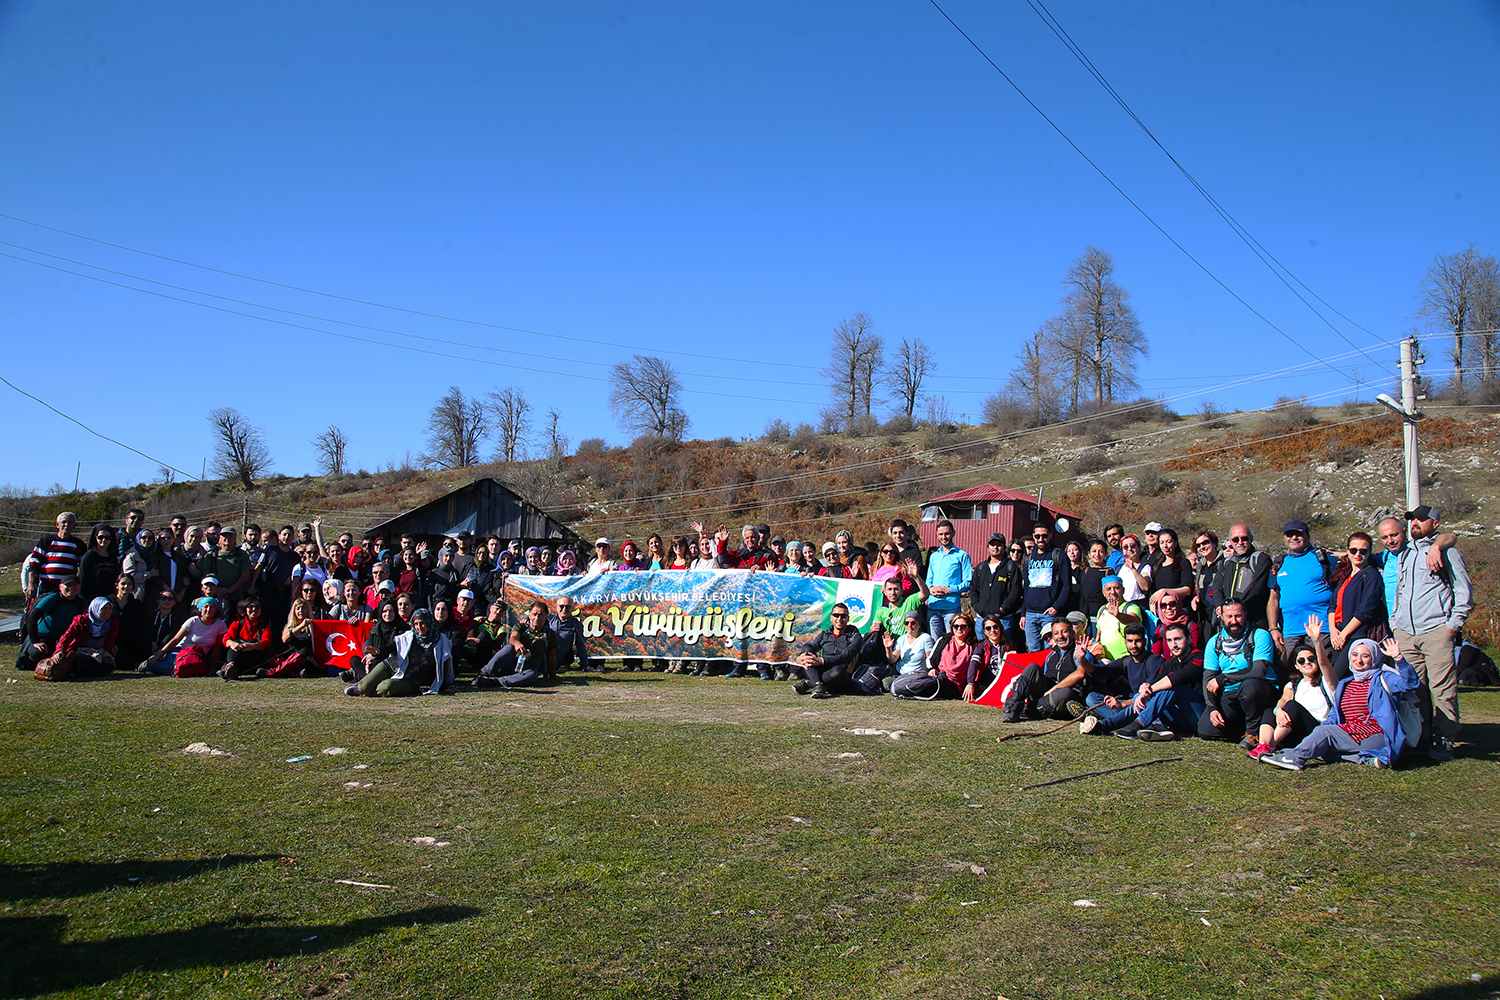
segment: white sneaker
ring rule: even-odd
[[[1100,724],[1100,720],[1097,715],[1089,715],[1080,721],[1079,726],[1079,732],[1083,735],[1088,735],[1097,732]]]

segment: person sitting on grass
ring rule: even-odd
[[[91,600],[86,613],[75,617],[57,643],[53,655],[41,661],[36,669],[38,679],[55,681],[103,676],[115,670],[114,652],[120,624],[113,616],[115,607],[109,598],[100,596]]]
[[[981,658],[979,654],[980,644],[974,635],[973,620],[966,612],[952,616],[949,632],[938,640],[928,658],[928,671],[900,676],[893,684],[891,694],[897,698],[922,700],[962,698],[966,702],[972,702],[976,696],[976,684]]]
[[[862,646],[863,636],[849,621],[848,606],[837,602],[830,611],[830,627],[802,645],[802,651],[794,661],[806,676],[794,683],[793,689],[797,694],[822,699],[833,697],[835,693],[843,690],[858,659]]]
[[[197,647],[205,653],[210,662],[215,658],[221,640],[227,631],[227,625],[219,618],[220,606],[218,601],[210,598],[200,598],[193,604],[197,614],[185,620],[176,632],[160,651],[155,653],[136,668],[139,673],[152,673],[171,676],[175,671],[178,653],[190,646]]]
[[[75,575],[57,582],[57,589],[44,595],[36,601],[24,622],[21,648],[15,665],[18,670],[33,671],[37,663],[53,654],[59,641],[78,616],[86,613],[87,607],[80,597],[81,582]]]
[[[1398,707],[1399,696],[1417,689],[1421,683],[1413,666],[1400,656],[1400,647],[1393,638],[1380,645],[1367,638],[1352,641],[1347,662],[1353,674],[1340,682],[1328,718],[1293,748],[1261,755],[1261,761],[1283,769],[1300,771],[1314,758],[1331,764],[1340,760],[1368,764],[1381,769],[1394,766],[1403,748],[1405,736]],[[1383,665],[1382,652],[1393,660],[1394,666]]]
[[[925,673],[928,669],[928,661],[934,647],[933,638],[922,629],[922,614],[913,608],[904,615],[904,631],[898,638],[891,629],[882,630],[880,637],[881,644],[885,651],[887,663],[891,669],[881,677],[880,682],[884,691],[891,692],[896,680],[904,676]]]
[[[1043,664],[1029,666],[1017,677],[1003,709],[1002,722],[1016,723],[1025,718],[1076,718],[1086,710],[1084,703],[1084,689],[1103,652],[1103,647],[1096,644],[1091,650],[1076,641],[1073,623],[1065,619],[1053,623],[1051,629],[1051,648]]]
[[[543,679],[556,679],[558,635],[548,626],[548,607],[539,599],[529,606],[526,622],[509,631],[506,641],[479,671],[471,685],[476,688],[491,686],[512,687],[533,684]]]
[[[1321,641],[1322,622],[1315,614],[1308,618],[1305,635],[1297,640],[1288,652],[1288,658],[1299,676],[1285,684],[1280,700],[1263,715],[1259,731],[1259,743],[1247,753],[1256,759],[1272,751],[1299,743],[1327,718],[1333,704],[1334,694],[1334,675],[1326,648]]]
[[[418,609],[413,613],[411,628],[395,637],[394,653],[372,666],[362,679],[346,688],[344,693],[351,696],[403,697],[438,693],[452,682],[454,671],[449,640],[435,627],[431,613],[425,609]]]
[[[1161,659],[1148,645],[1145,627],[1138,622],[1124,626],[1123,637],[1127,654],[1104,663],[1095,672],[1091,685],[1099,685],[1107,680],[1119,689],[1117,693],[1107,694],[1097,691],[1087,694],[1084,705],[1097,710],[1079,722],[1080,734],[1103,734],[1119,728],[1136,717],[1136,696],[1143,686],[1148,686],[1160,669]]]
[[[1200,688],[1203,672],[1202,656],[1190,643],[1190,635],[1186,624],[1179,622],[1167,627],[1163,636],[1168,655],[1159,659],[1155,675],[1137,691],[1132,706],[1136,714],[1135,719],[1114,730],[1113,735],[1124,739],[1154,742],[1167,741],[1196,732],[1204,706]]]
[[[393,599],[388,598],[380,603],[375,624],[367,635],[360,654],[350,658],[350,668],[341,672],[340,679],[347,684],[361,680],[375,664],[394,656],[396,639],[410,628],[400,617]]]
[[[1204,661],[1204,697],[1207,709],[1200,719],[1199,736],[1207,740],[1240,740],[1242,748],[1248,751],[1259,743],[1258,724],[1274,695],[1276,653],[1270,633],[1262,626],[1250,624],[1246,603],[1234,598],[1221,606],[1221,630],[1208,645]]]
[[[224,645],[227,651],[224,666],[218,670],[218,675],[227,682],[242,676],[253,676],[267,663],[273,644],[273,633],[264,617],[260,599],[253,595],[244,600],[240,606],[241,618],[230,625],[224,639]]]

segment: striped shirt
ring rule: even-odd
[[[1381,734],[1382,730],[1368,709],[1370,681],[1351,681],[1346,684],[1340,700],[1340,714],[1344,720],[1340,726],[1350,737],[1360,742],[1372,736]]]
[[[40,579],[55,582],[78,575],[81,559],[87,549],[85,542],[75,537],[60,538],[53,535],[40,539],[31,554],[33,561],[39,567]]]

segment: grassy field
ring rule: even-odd
[[[1076,734],[1004,742],[994,710],[869,698],[807,702],[779,684],[628,674],[566,679],[554,689],[379,702],[341,697],[333,682],[136,679],[46,685],[7,669],[0,690],[1,997],[605,996],[610,997],[1399,997],[1493,996],[1500,987],[1500,930],[1496,929],[1500,692],[1464,693],[1467,746],[1453,763],[1412,762],[1392,773],[1345,764],[1288,774],[1199,741],[1153,746]],[[1027,791],[1021,786],[1125,763],[1179,755],[1182,760]],[[227,752],[223,757],[183,754],[197,740]],[[900,739],[850,729],[902,730]]]

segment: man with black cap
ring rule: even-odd
[[[1007,539],[1003,533],[990,534],[987,544],[988,558],[974,567],[968,593],[971,609],[980,620],[992,615],[998,615],[1002,620],[1004,630],[1007,637],[1011,636],[1015,626],[1015,618],[1024,598],[1024,587],[1019,566],[1007,556]]]
[[[1471,585],[1464,558],[1456,546],[1442,550],[1438,570],[1430,569],[1428,559],[1440,518],[1439,512],[1427,504],[1406,513],[1411,543],[1401,552],[1395,609],[1390,622],[1403,657],[1414,667],[1423,683],[1424,736],[1430,746],[1431,757],[1451,757],[1451,740],[1457,736],[1460,723],[1454,653],[1464,623],[1473,606]]]
[[[1316,617],[1320,624],[1320,634],[1327,633],[1327,614],[1333,592],[1332,585],[1334,562],[1327,552],[1311,545],[1309,526],[1303,520],[1291,520],[1283,527],[1287,553],[1273,560],[1267,609],[1268,626],[1279,657],[1306,635],[1308,618]]]

